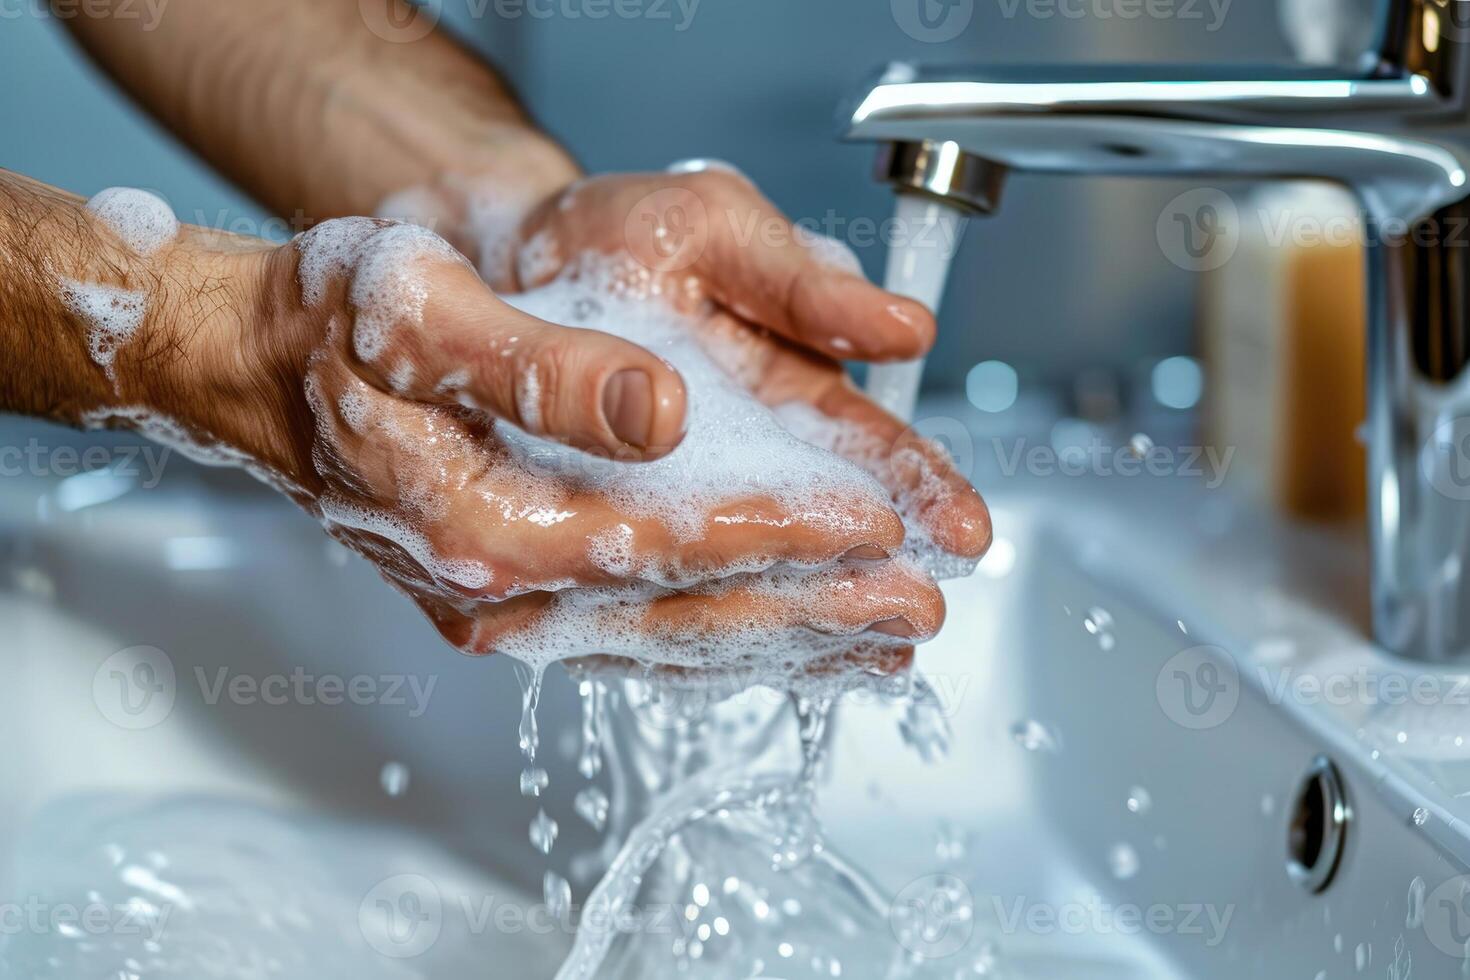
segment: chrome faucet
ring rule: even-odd
[[[1368,238],[1368,475],[1374,633],[1381,646],[1408,658],[1436,661],[1470,659],[1470,187],[1470,0],[1391,0],[1389,17],[1374,54],[1359,74],[1315,71],[1210,75],[1164,68],[941,70],[894,65],[862,90],[845,125],[844,138],[881,143],[878,176],[901,192],[927,195],[982,214],[997,207],[1006,172],[1082,175],[1323,179],[1347,185],[1360,197]]]

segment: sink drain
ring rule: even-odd
[[[1310,893],[1320,893],[1328,887],[1339,865],[1345,845],[1347,828],[1351,815],[1340,774],[1329,758],[1318,757],[1303,778],[1295,797],[1288,827],[1288,853],[1287,870],[1292,880]]]

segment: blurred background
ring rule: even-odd
[[[1372,39],[1374,0],[1170,0],[1168,16],[1119,16],[1142,3],[1083,0],[956,0],[955,14],[974,9],[960,36],[940,43],[917,40],[903,30],[919,0],[641,0],[642,17],[591,19],[560,0],[508,4],[501,0],[434,0],[443,4],[442,24],[491,57],[513,81],[536,116],[593,171],[663,168],[674,159],[705,155],[730,160],[752,175],[787,213],[844,231],[888,217],[892,197],[870,179],[872,148],[839,144],[834,138],[837,109],[864,77],[892,59],[936,63],[1077,63],[1109,61],[1195,63],[1352,63]],[[1165,182],[1066,181],[1013,178],[999,216],[972,223],[954,275],[930,383],[959,390],[973,364],[991,358],[1016,365],[1023,378],[1070,384],[1081,371],[1132,373],[1141,362],[1192,351],[1197,275],[1172,266],[1158,248],[1154,225],[1163,205],[1182,190]],[[185,221],[225,226],[241,217],[257,222],[265,215],[161,132],[83,60],[35,0],[11,0],[0,7],[0,164],[86,196],[112,184],[146,187],[165,195]],[[872,276],[881,276],[884,248],[868,234],[848,236]]]

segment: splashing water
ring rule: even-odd
[[[598,786],[588,786],[580,790],[574,799],[574,808],[579,816],[596,831],[601,832],[606,825],[610,807],[610,802],[606,794]]]
[[[390,761],[384,765],[380,773],[380,784],[384,792],[391,797],[402,797],[408,789],[410,778],[410,769],[402,762]]]
[[[1012,739],[1028,752],[1044,752],[1049,753],[1059,751],[1060,741],[1053,731],[1037,720],[1027,719],[1013,725],[1010,732]]]
[[[578,685],[582,703],[582,741],[578,764],[578,770],[585,779],[592,780],[602,771],[602,758],[601,715],[606,690],[600,681],[584,680]]]
[[[1419,928],[1423,922],[1426,891],[1427,887],[1423,878],[1417,876],[1411,881],[1408,892],[1406,907],[1406,928],[1413,929]]]
[[[538,809],[536,816],[532,820],[529,830],[529,838],[534,848],[543,855],[549,855],[559,832],[559,824],[548,815],[544,809]]]
[[[522,688],[522,710],[518,730],[518,746],[529,764],[534,762],[539,745],[539,734],[537,726],[536,715],[543,679],[543,670],[517,665],[516,674]]]
[[[904,740],[926,764],[937,762],[948,754],[952,732],[940,698],[926,679],[916,671],[911,671],[910,694],[900,726],[900,733]]]
[[[1117,880],[1128,880],[1137,875],[1141,865],[1138,853],[1132,846],[1124,843],[1115,844],[1109,853],[1108,860],[1110,871]]]
[[[1092,607],[1087,613],[1083,621],[1084,627],[1088,633],[1096,637],[1099,647],[1105,652],[1112,650],[1115,645],[1115,638],[1112,632],[1113,624],[1113,618],[1107,610],[1100,607]]]
[[[520,794],[525,797],[539,797],[549,784],[549,776],[545,769],[538,767],[528,767],[522,770],[520,777]]]

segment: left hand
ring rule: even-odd
[[[933,313],[916,301],[884,291],[865,278],[854,254],[843,244],[794,225],[744,176],[721,167],[676,174],[608,175],[575,183],[544,202],[521,225],[512,287],[525,290],[552,280],[571,259],[584,252],[627,253],[663,286],[662,293],[688,310],[704,312],[697,320],[724,364],[738,364],[740,377],[757,397],[772,407],[799,401],[862,432],[867,438],[832,447],[872,472],[896,497],[923,494],[916,507],[936,544],[954,554],[972,559],[984,553],[991,539],[990,516],[981,498],[943,452],[856,390],[840,361],[880,362],[920,358],[933,346],[936,329]]]

